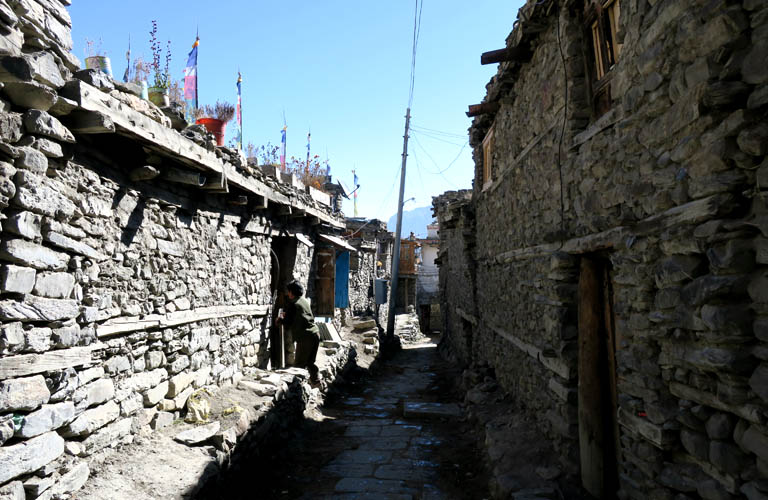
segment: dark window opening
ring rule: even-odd
[[[620,0],[593,0],[586,3],[584,16],[585,22],[586,39],[589,44],[588,57],[585,57],[593,116],[597,118],[609,110],[612,102],[610,83],[612,74],[612,70],[619,59],[622,47],[618,39],[618,34],[620,26]]]

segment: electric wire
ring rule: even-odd
[[[345,236],[346,239],[353,238],[355,234],[359,233],[362,229],[375,220],[378,219],[384,206],[389,199],[393,192],[394,188],[398,181],[400,176],[399,169],[387,194],[383,199],[378,209],[375,211],[376,217],[370,219],[363,225],[355,231],[349,235]]]
[[[414,136],[414,140],[416,145],[424,152],[437,169],[435,175],[439,175],[451,186],[457,189],[459,188],[455,184],[445,176],[440,169],[439,165],[437,163],[434,159],[418,140],[418,138]],[[416,154],[414,149],[414,155]]]
[[[448,136],[458,138],[465,138],[468,134],[458,134],[442,131],[435,129],[424,127],[417,125],[411,124],[411,128],[431,133],[437,135]]]
[[[408,108],[412,107],[413,98],[415,83],[415,79],[416,59],[418,43],[420,32],[421,16],[423,5],[423,0],[415,0],[414,13],[413,39],[412,48],[412,55],[410,75],[410,84],[409,91]]]
[[[455,142],[438,136],[434,136],[428,133],[427,133],[412,129],[411,132],[412,132],[416,133],[433,140],[449,144],[459,147],[463,144],[461,143]]]

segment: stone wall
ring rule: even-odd
[[[768,87],[767,56],[768,10],[764,2],[645,1],[621,2],[619,41],[623,43],[620,58],[611,71],[609,111],[597,117],[590,106],[589,75],[590,40],[583,29],[583,2],[527,2],[507,43],[515,52],[488,85],[487,103],[498,103],[498,110],[475,117],[470,133],[477,167],[471,204],[476,224],[462,223],[449,199],[435,200],[441,229],[441,288],[449,343],[460,359],[490,364],[503,386],[537,418],[542,431],[560,451],[565,469],[577,474],[580,465],[579,416],[579,381],[579,314],[579,281],[588,260],[602,261],[609,277],[604,291],[612,307],[617,382],[620,498],[762,498],[765,494],[768,430],[766,424],[765,330],[768,299],[767,215]],[[476,265],[475,298],[452,285],[472,270],[469,259],[460,259],[461,249],[472,247]],[[483,139],[494,124],[493,179],[483,179]],[[446,230],[443,221],[457,221],[456,229]]]
[[[130,442],[161,415],[179,419],[193,390],[236,383],[246,371],[267,367],[272,263],[270,252],[272,238],[303,234],[314,240],[319,221],[341,230],[344,224],[298,185],[271,177],[246,165],[235,151],[215,147],[200,127],[182,128],[171,111],[159,109],[135,96],[136,89],[94,71],[79,71],[79,62],[71,53],[70,20],[63,0],[0,0],[0,235],[0,498],[26,489],[26,498],[59,498],[80,487],[88,476],[87,458],[102,449]],[[308,285],[314,255],[311,247],[298,242],[293,276]],[[293,218],[283,217],[292,208]]]

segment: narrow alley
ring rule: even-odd
[[[475,429],[467,420],[459,403],[460,396],[454,384],[460,374],[453,365],[440,358],[436,344],[425,338],[417,343],[404,345],[402,350],[376,367],[374,375],[355,382],[351,381],[322,407],[313,418],[305,421],[296,431],[295,437],[274,453],[261,459],[270,466],[254,465],[253,471],[262,470],[267,476],[257,482],[264,490],[253,496],[253,474],[233,473],[219,482],[215,492],[205,491],[201,498],[245,498],[306,499],[329,498],[400,499],[487,498],[487,479],[484,475]]]

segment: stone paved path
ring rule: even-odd
[[[393,359],[386,362],[378,375],[366,383],[366,388],[358,394],[330,403],[323,411],[326,418],[302,444],[303,451],[298,454],[293,476],[286,479],[303,484],[301,495],[285,490],[279,498],[388,499],[408,499],[487,498],[487,494],[472,484],[473,470],[478,470],[479,462],[466,447],[475,440],[468,440],[466,434],[457,437],[456,432],[467,427],[461,420],[461,410],[454,402],[446,401],[447,394],[440,385],[439,376],[434,370],[436,366],[446,366],[438,357],[434,343],[406,345]]]

